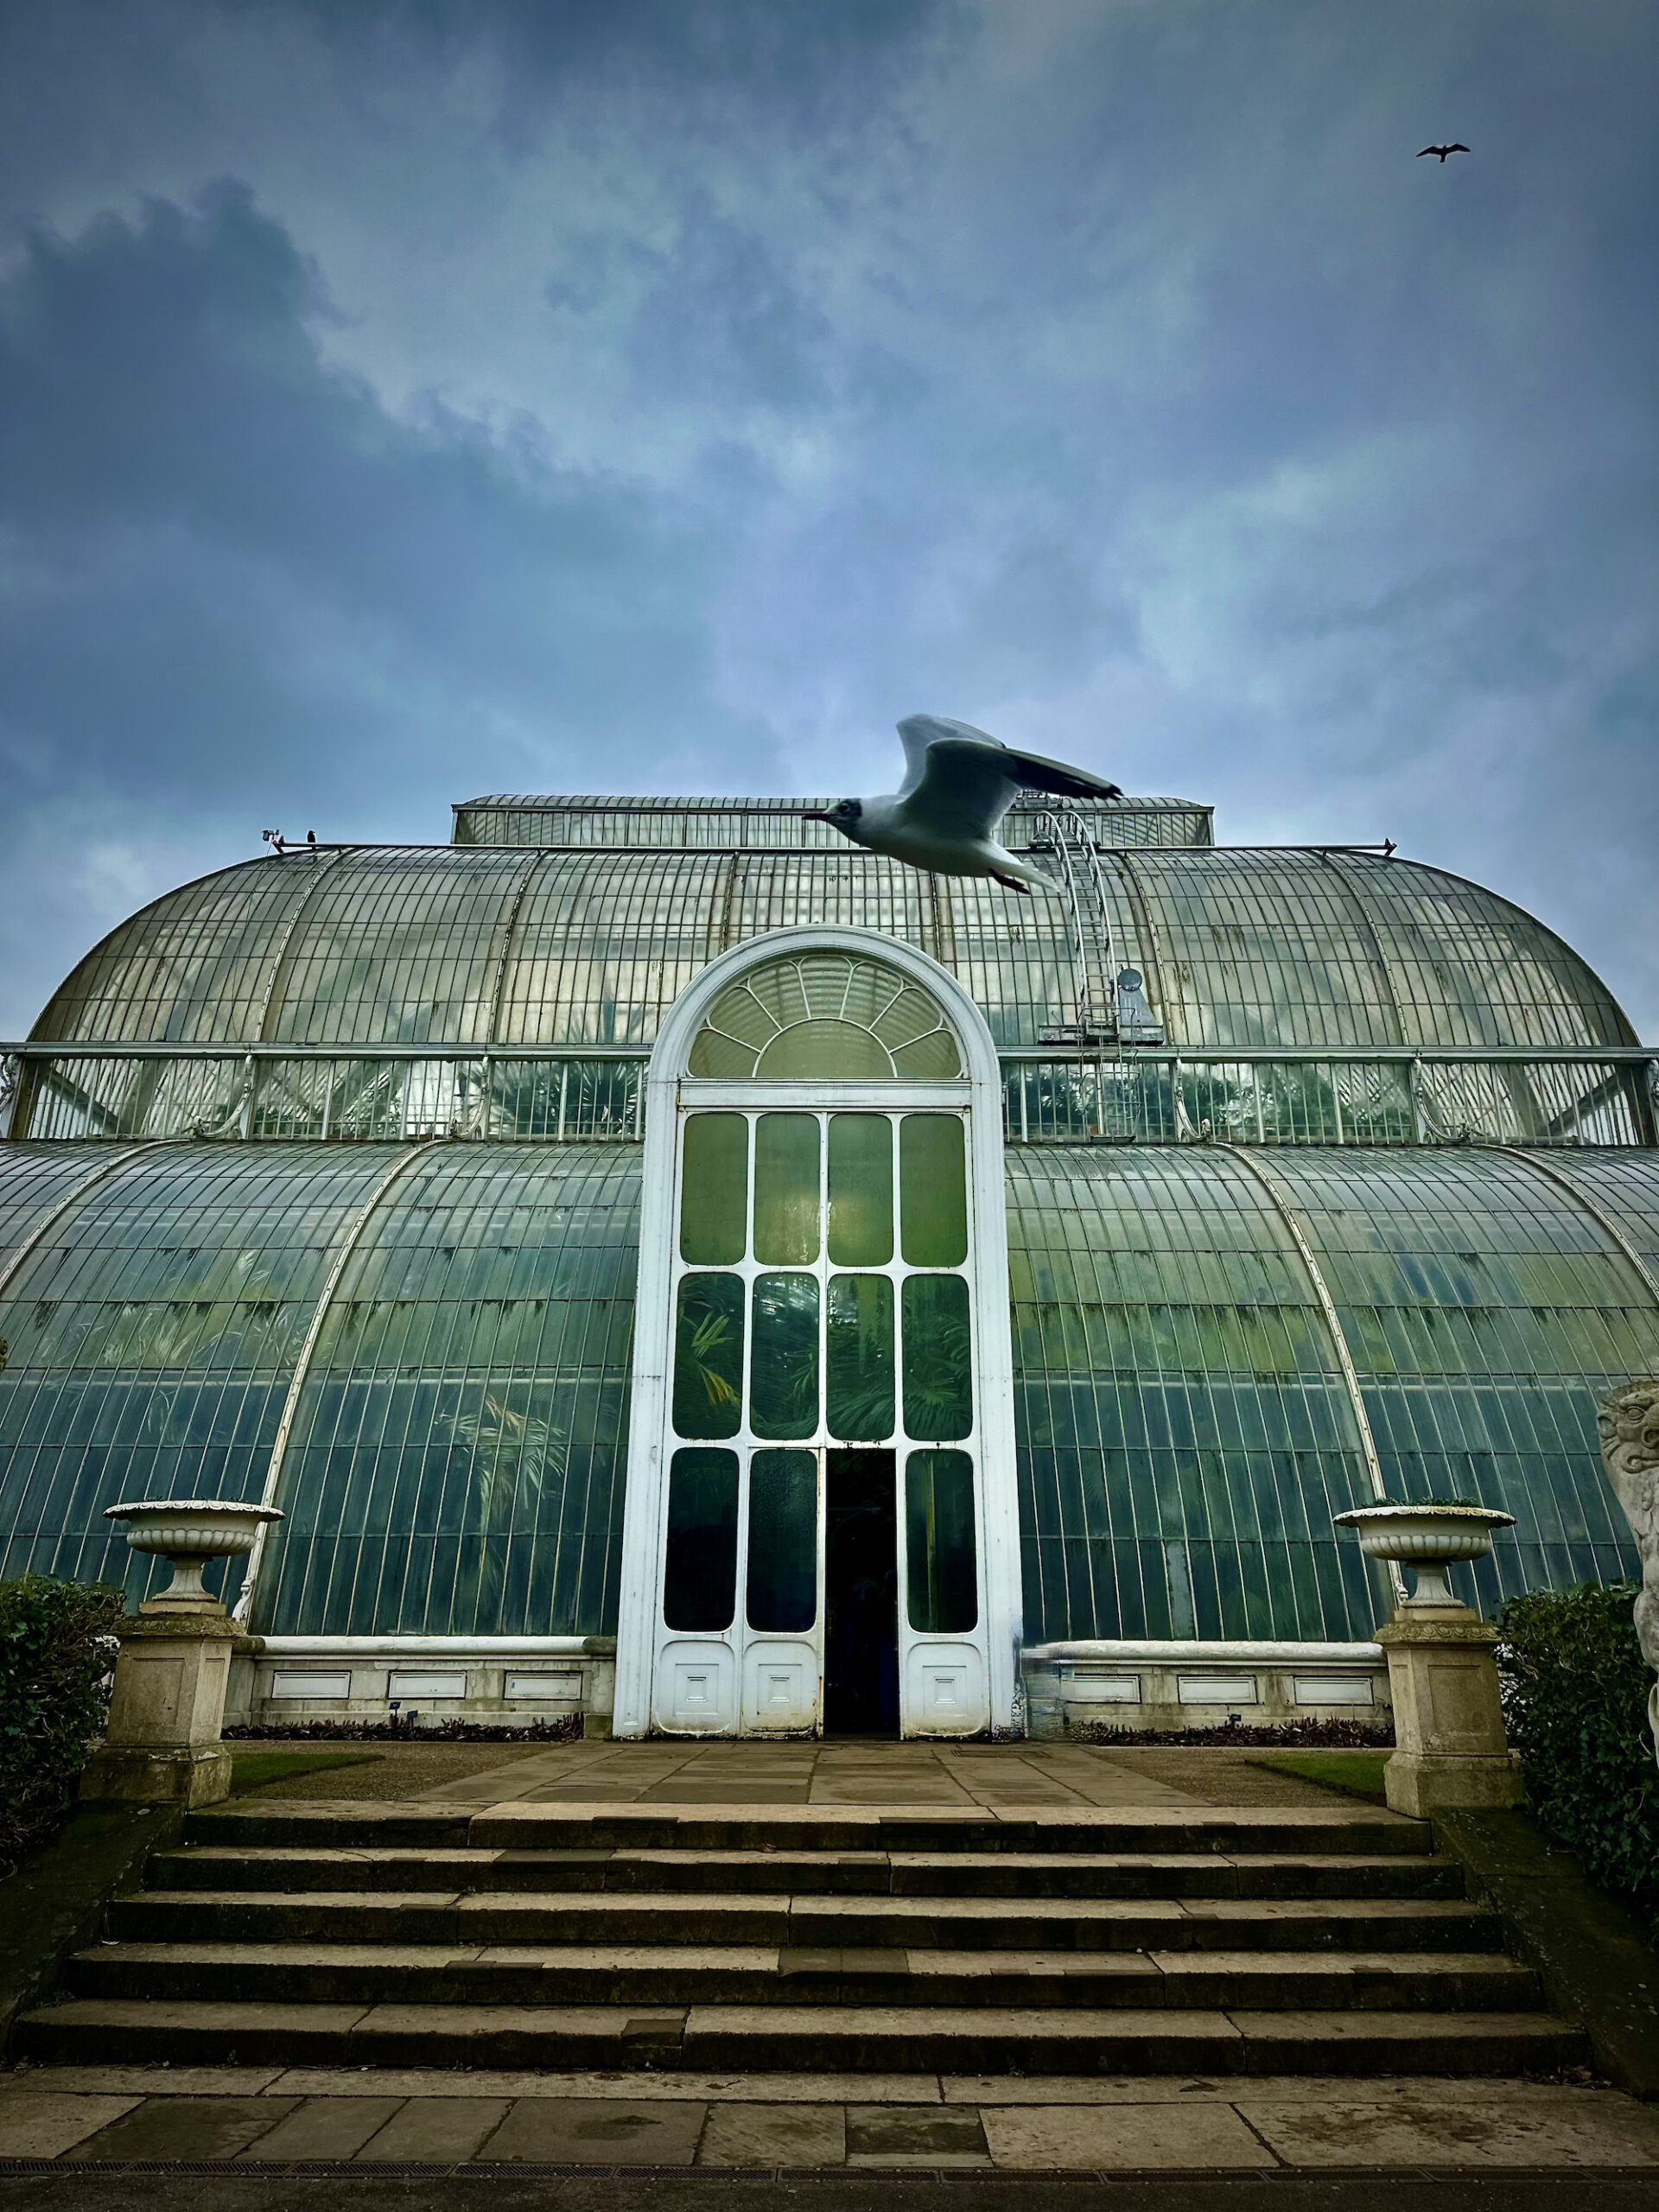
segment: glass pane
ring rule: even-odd
[[[681,1630],[722,1630],[731,1626],[734,1608],[738,1485],[738,1457],[728,1450],[676,1451],[671,1464],[667,1542],[664,1569],[664,1618],[667,1628]]]
[[[699,1274],[683,1276],[679,1285],[673,1397],[673,1425],[678,1435],[692,1438],[719,1438],[734,1435],[740,1425],[743,1337],[743,1283],[739,1275]]]
[[[827,1424],[831,1435],[843,1441],[879,1442],[892,1436],[894,1420],[894,1373],[893,1285],[886,1275],[839,1275],[830,1282],[827,1317]]]
[[[819,1173],[819,1123],[815,1115],[779,1113],[761,1116],[757,1125],[755,1170],[754,1256],[765,1265],[806,1265],[817,1259],[819,1248],[820,1181]]]
[[[829,1122],[829,1256],[833,1266],[862,1267],[887,1265],[893,1257],[893,1125],[887,1116],[838,1113]]]
[[[907,1435],[918,1440],[942,1441],[966,1437],[972,1428],[971,1359],[967,1282],[955,1275],[921,1275],[906,1278],[902,1286],[905,1428]]]
[[[808,1452],[760,1451],[751,1459],[746,1615],[751,1629],[775,1632],[803,1632],[812,1628],[817,1615],[817,1454]]]
[[[815,1020],[795,1025],[773,1039],[759,1058],[757,1076],[785,1079],[833,1078],[890,1079],[893,1072],[893,1059],[884,1046],[867,1031],[841,1020]]]
[[[912,1630],[936,1633],[966,1633],[976,1626],[977,1611],[972,1461],[968,1454],[955,1451],[920,1451],[911,1453],[906,1466],[906,1549],[908,1615]]]
[[[704,1265],[728,1265],[742,1260],[746,1248],[747,1145],[747,1121],[740,1114],[697,1114],[689,1116],[684,1127],[681,1227],[681,1256],[685,1262]]]
[[[777,1274],[757,1276],[754,1283],[750,1423],[755,1436],[779,1439],[803,1439],[815,1434],[818,1423],[818,1282],[811,1274]]]
[[[902,1255],[907,1264],[929,1267],[961,1265],[966,1257],[967,1242],[963,1123],[957,1116],[913,1115],[904,1117],[900,1135]]]

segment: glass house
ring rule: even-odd
[[[1387,1701],[1375,1631],[1392,1591],[1331,1517],[1378,1497],[1477,1496],[1516,1517],[1490,1560],[1453,1573],[1473,1601],[1630,1572],[1635,1560],[1596,1456],[1597,1396],[1659,1363],[1659,1192],[1652,1064],[1604,984],[1549,930],[1492,893],[1382,848],[1218,848],[1209,808],[1174,798],[1016,806],[1006,837],[1052,881],[1048,896],[918,874],[846,844],[804,799],[655,800],[524,795],[460,804],[448,845],[289,847],[215,872],[154,902],[86,955],[0,1071],[0,1569],[123,1580],[136,1600],[158,1568],[111,1535],[105,1506],[150,1496],[265,1498],[286,1517],[222,1586],[250,1636],[232,1697],[255,1716],[582,1714],[616,1732],[1057,1732],[1085,1714],[1139,1726],[1363,1712]]]

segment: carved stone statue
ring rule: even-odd
[[[1602,1401],[1597,1419],[1605,1468],[1635,1536],[1643,1565],[1643,1586],[1635,1604],[1634,1618],[1642,1650],[1649,1665],[1659,1673],[1659,1378],[1642,1378],[1625,1384]],[[1655,1682],[1649,1700],[1649,1718],[1659,1759],[1659,1682]]]

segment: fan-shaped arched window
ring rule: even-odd
[[[727,1078],[950,1079],[963,1072],[957,1042],[939,1004],[927,990],[880,962],[838,952],[812,951],[765,962],[748,970],[718,998],[693,1040],[687,1065],[692,1076]]]

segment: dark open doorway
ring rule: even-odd
[[[892,1451],[845,1449],[827,1453],[825,1726],[827,1732],[897,1735],[899,1730],[895,1455]]]

